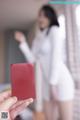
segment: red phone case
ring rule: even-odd
[[[34,100],[36,96],[35,92],[36,94],[35,89],[35,78],[34,69],[34,65],[32,64],[12,64],[11,67],[11,76],[12,90],[12,96],[17,96],[18,100],[22,100],[30,98],[34,98]]]

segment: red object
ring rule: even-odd
[[[34,65],[32,64],[12,64],[11,67],[11,76],[12,90],[12,96],[15,96],[19,99],[17,100],[22,100],[30,98],[34,98],[34,100],[36,96],[35,93],[35,80],[34,69]]]

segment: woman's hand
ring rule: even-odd
[[[17,41],[21,43],[22,42],[26,40],[25,36],[22,32],[16,31],[14,34],[14,36],[16,40]]]
[[[33,100],[32,98],[27,100],[19,101],[18,101],[16,97],[11,97],[11,92],[9,91],[1,93],[0,94],[0,119],[1,117],[1,113],[3,112],[7,112],[9,116],[7,117],[9,117],[8,120],[14,120],[16,116],[30,104],[34,101]]]

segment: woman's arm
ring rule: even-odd
[[[35,58],[32,52],[29,47],[28,43],[25,41],[24,41],[20,43],[19,47],[22,52],[24,55],[26,59],[29,63],[35,63]]]
[[[24,55],[26,59],[29,63],[34,63],[35,62],[35,58],[30,48],[29,47],[29,46],[23,33],[19,32],[16,32],[15,35],[15,39],[20,43],[19,46],[20,49]]]

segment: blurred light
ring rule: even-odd
[[[77,26],[80,26],[80,5],[76,7],[76,20]]]
[[[65,39],[66,35],[65,30],[65,16],[63,14],[59,16],[58,20],[60,25],[60,29],[62,37]]]

